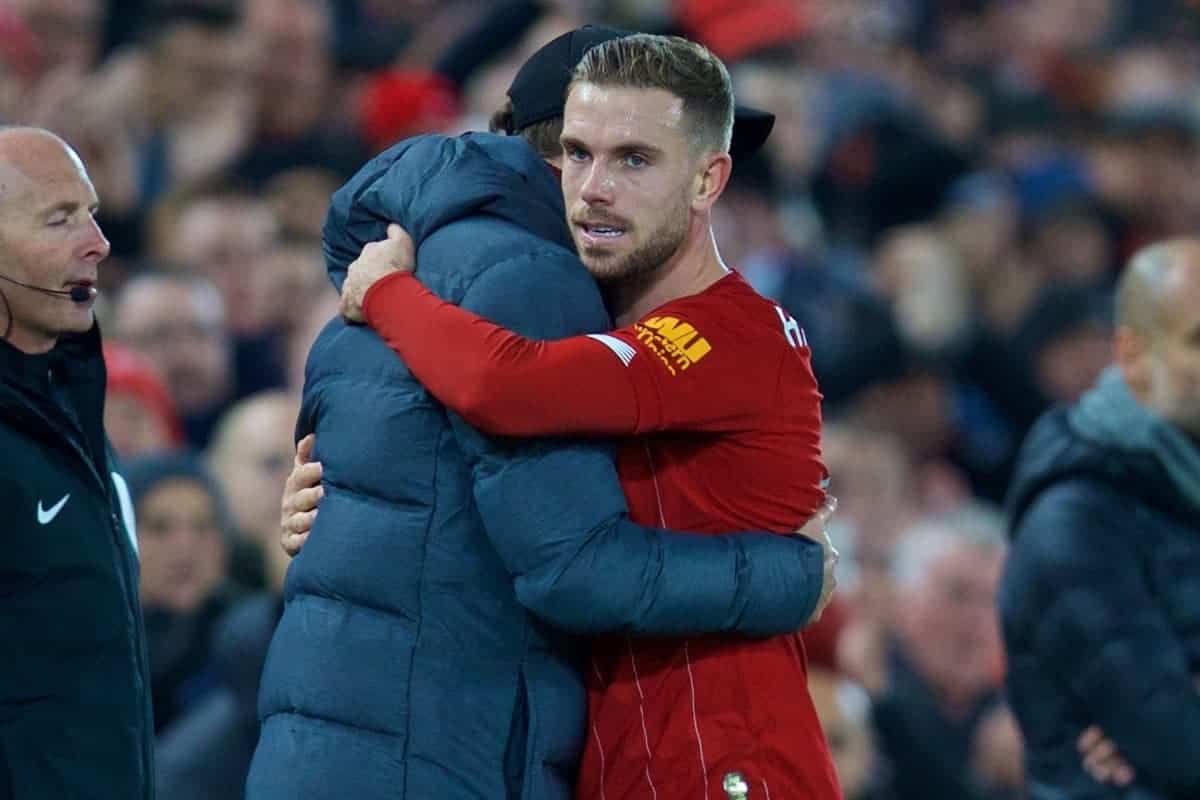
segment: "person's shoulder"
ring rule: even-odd
[[[1083,570],[1096,558],[1109,558],[1115,550],[1129,549],[1133,553],[1133,532],[1144,507],[1137,496],[1092,475],[1078,474],[1065,477],[1046,487],[1032,500],[1012,531],[1011,558],[1032,568],[1053,573]]]
[[[473,131],[461,135],[458,139],[463,145],[486,154],[490,159],[508,166],[518,173],[524,175],[531,173],[540,174],[546,170],[545,163],[524,137]]]
[[[407,375],[407,370],[382,339],[366,326],[349,324],[340,316],[333,316],[318,334],[310,348],[306,361],[303,395],[307,399],[323,390],[329,380],[342,381],[346,379],[361,381],[369,379],[373,383],[387,385]]]
[[[664,320],[667,327],[683,322],[690,324],[701,322],[712,325],[719,324],[728,317],[736,316],[738,308],[744,301],[737,292],[730,291],[730,281],[738,279],[734,273],[730,273],[716,281],[701,291],[669,300],[647,313],[638,321],[639,325],[654,327]]]
[[[454,159],[455,155],[462,150],[462,144],[456,138],[438,134],[427,134],[400,141],[370,159],[340,188],[335,192],[331,200],[331,211],[353,209],[365,191],[384,178],[393,183],[406,173],[400,166],[413,165],[412,180],[419,180],[420,176]]]
[[[463,170],[506,170],[516,175],[526,176],[546,170],[544,163],[523,138],[482,132],[468,132],[457,136],[438,134],[423,134],[404,141],[378,157],[388,166],[400,162],[410,166],[418,174],[428,174],[451,167],[457,168],[454,178]],[[467,191],[469,187],[461,186],[460,191]]]
[[[482,303],[492,308],[498,303],[514,310],[523,309],[526,316],[539,317],[548,313],[575,313],[585,317],[602,316],[610,328],[599,287],[572,250],[526,233],[522,248],[492,247],[493,251],[480,259],[483,265],[467,287],[467,296],[473,306]]]
[[[704,291],[678,301],[678,307],[688,313],[701,315],[712,320],[714,324],[722,324],[738,330],[741,335],[760,338],[781,331],[781,326],[790,316],[775,302],[759,293],[743,276],[736,272],[730,272]],[[789,343],[785,336],[772,337],[782,346]]]
[[[1126,508],[1138,504],[1136,495],[1124,492],[1121,488],[1098,476],[1086,473],[1066,474],[1045,487],[1031,501],[1025,517],[1035,525],[1049,516],[1065,522],[1087,521],[1099,514],[1109,513],[1117,509]]]
[[[464,138],[434,133],[430,133],[411,137],[398,142],[375,156],[360,170],[360,174],[369,174],[385,171],[394,164],[403,159],[424,161],[432,157],[436,160],[451,160],[463,150],[465,142]]]
[[[711,342],[721,342],[723,350],[742,359],[765,360],[777,365],[784,356],[797,356],[807,353],[807,338],[799,324],[777,304],[760,294],[736,272],[731,272],[701,292],[674,300],[659,307],[639,321],[639,325],[655,330],[673,331],[694,329]]]

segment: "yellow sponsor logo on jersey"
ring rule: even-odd
[[[690,324],[668,316],[655,316],[635,325],[635,332],[639,341],[657,355],[672,375],[687,369],[705,357],[712,349],[708,341]]]

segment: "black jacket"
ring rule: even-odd
[[[263,592],[242,599],[225,613],[215,626],[211,647],[214,664],[222,685],[204,697],[161,734],[157,742],[156,783],[163,800],[239,800],[243,797],[249,765],[258,739],[257,696],[260,676],[270,642],[283,610],[283,598],[272,593]]]
[[[1027,741],[1027,764],[1032,800],[1063,800],[1081,798],[1200,798],[1200,700],[1192,681],[1200,666],[1200,508],[1194,489],[1200,479],[1186,464],[1200,458],[1194,444],[1178,433],[1166,435],[1172,446],[1160,447],[1137,432],[1144,422],[1135,415],[1125,418],[1117,405],[1099,406],[1090,425],[1076,409],[1051,411],[1035,426],[1024,447],[1010,499],[1014,541],[1001,586],[999,603],[1009,663],[1008,688],[1012,706]],[[1084,772],[1074,744],[1082,729],[1098,723],[1136,770],[1136,786],[1124,790],[1096,784]]]
[[[902,646],[896,643],[890,651],[889,685],[886,693],[874,700],[872,707],[872,719],[880,752],[886,758],[890,788],[896,800],[980,800],[990,797],[986,788],[973,775],[971,769],[971,751],[975,734],[982,719],[997,706],[999,699],[996,691],[982,692],[960,718],[949,717],[943,710],[935,690],[913,667]]]
[[[0,340],[0,490],[4,516],[0,531],[0,798],[23,800],[50,798],[137,800],[153,797],[152,760],[153,733],[146,651],[137,591],[138,573],[132,505],[102,428],[105,374],[97,327],[87,334],[65,337],[49,354],[29,356]]]

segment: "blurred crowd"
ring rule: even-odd
[[[519,63],[549,38],[588,21],[686,35],[711,47],[731,68],[739,100],[779,116],[766,152],[739,164],[719,207],[718,239],[725,258],[805,326],[825,400],[825,457],[840,504],[833,532],[843,555],[840,598],[809,638],[810,682],[849,800],[1021,798],[1020,740],[1000,692],[1004,666],[992,602],[1006,546],[1002,501],[1021,439],[1041,410],[1077,398],[1110,360],[1111,287],[1129,253],[1149,241],[1200,227],[1200,39],[1200,10],[1181,0],[68,0],[0,0],[0,121],[41,125],[60,133],[80,151],[95,181],[113,254],[100,271],[109,381],[106,426],[126,465],[137,511],[163,798],[187,798],[200,772],[224,772],[237,787],[253,747],[256,677],[279,610],[286,559],[278,545],[279,497],[293,458],[292,433],[307,348],[338,304],[324,271],[320,232],[330,194],[370,156],[409,134],[485,129]]]

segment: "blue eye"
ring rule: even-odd
[[[627,166],[636,169],[645,166],[648,162],[644,157],[635,153],[626,156],[624,160]]]
[[[581,161],[586,160],[587,154],[579,148],[575,147],[568,147],[566,150],[566,154],[568,158],[574,161]]]

